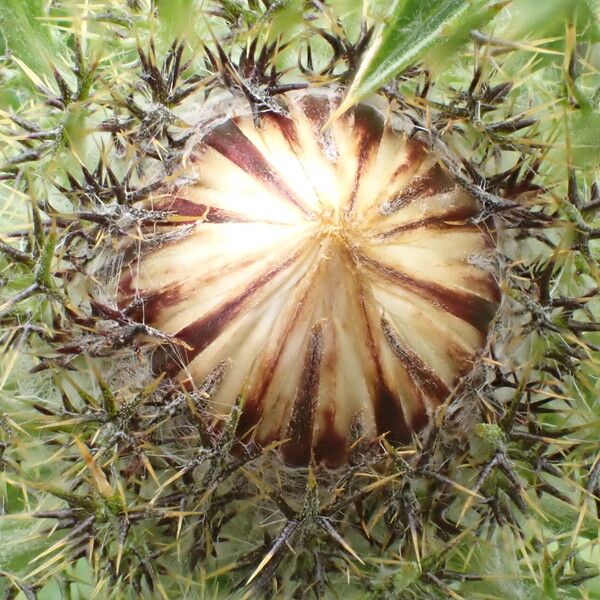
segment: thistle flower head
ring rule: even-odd
[[[242,396],[242,413],[237,432],[262,444],[285,440],[283,455],[291,464],[308,464],[312,453],[317,461],[337,466],[346,460],[349,447],[359,438],[371,441],[385,433],[391,442],[410,442],[411,432],[422,428],[435,407],[446,400],[461,377],[470,371],[482,348],[500,296],[493,274],[478,265],[475,258],[490,249],[491,237],[486,228],[475,223],[480,211],[477,200],[457,185],[434,152],[392,120],[390,109],[362,104],[330,124],[329,120],[339,101],[331,91],[290,96],[287,114],[265,112],[258,123],[249,116],[232,117],[210,128],[193,147],[185,171],[185,183],[162,191],[151,199],[152,209],[171,212],[173,220],[194,225],[189,236],[140,257],[126,268],[120,283],[122,306],[140,298],[138,318],[179,338],[186,350],[178,355],[157,352],[155,366],[196,384],[212,381],[210,408],[215,416],[228,414],[237,397]]]

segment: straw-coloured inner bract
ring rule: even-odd
[[[392,442],[405,443],[425,424],[433,409],[448,398],[459,379],[471,370],[482,349],[500,297],[495,277],[472,259],[490,250],[492,239],[484,226],[475,223],[480,210],[477,201],[454,182],[438,159],[424,144],[396,131],[381,112],[365,103],[324,128],[337,103],[333,96],[307,94],[290,102],[288,115],[265,113],[257,126],[251,117],[233,117],[211,129],[192,151],[188,175],[196,181],[154,199],[153,208],[172,211],[180,223],[195,223],[192,235],[140,257],[125,270],[120,281],[122,306],[137,296],[143,300],[138,317],[180,339],[189,348],[180,357],[160,361],[162,369],[209,389],[208,407],[216,415],[227,415],[239,396],[243,407],[237,434],[262,444],[287,439],[281,450],[290,464],[305,465],[313,458],[331,465],[343,464],[355,439],[372,440],[383,434]]]

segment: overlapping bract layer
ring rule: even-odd
[[[162,364],[173,375],[190,378],[197,384],[210,380],[210,408],[217,415],[226,415],[240,395],[243,409],[237,433],[263,443],[284,439],[283,454],[291,464],[307,464],[311,458],[334,465],[345,462],[350,445],[358,438],[371,440],[384,433],[394,442],[405,442],[425,423],[432,410],[449,396],[460,377],[469,371],[485,344],[487,329],[497,307],[499,292],[493,275],[476,264],[472,258],[490,250],[491,238],[486,230],[472,222],[479,210],[476,200],[457,186],[423,144],[393,130],[384,114],[364,104],[324,128],[337,102],[331,95],[306,94],[290,103],[289,116],[266,113],[257,128],[251,117],[235,117],[213,128],[193,150],[188,173],[197,180],[153,200],[154,208],[173,211],[181,221],[195,223],[193,234],[141,257],[123,273],[120,302],[125,305],[136,296],[143,298],[140,319],[176,336],[189,347],[184,356]]]

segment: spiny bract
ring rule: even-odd
[[[432,1],[150,1],[56,2],[1,0],[0,151],[0,493],[0,589],[7,598],[394,598],[600,598],[598,374],[598,177],[600,116],[600,25],[594,0]]]

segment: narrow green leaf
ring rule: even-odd
[[[491,19],[506,3],[486,0],[431,0],[427,2],[420,0],[395,0],[385,23],[376,34],[349,89],[348,93],[337,114],[341,114],[363,97],[375,91],[403,70],[422,59],[425,53],[442,44],[458,38],[465,38],[470,28],[481,25]]]

